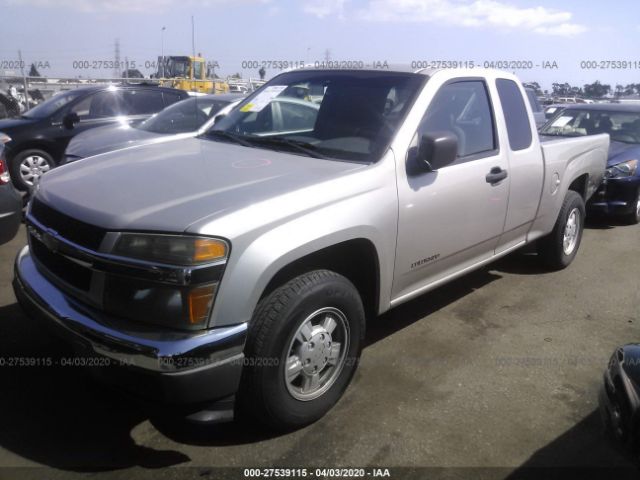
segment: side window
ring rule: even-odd
[[[139,90],[123,90],[125,101],[128,107],[128,114],[130,115],[153,114],[163,109],[164,105],[162,96],[162,92],[149,89]]]
[[[183,97],[181,94],[177,93],[170,92],[164,91],[162,93],[164,100],[164,106],[168,106],[174,103],[183,99]]]
[[[437,92],[420,124],[419,131],[420,135],[431,132],[440,131],[449,131],[457,137],[459,158],[491,151],[496,149],[494,122],[486,86],[483,81],[461,81],[445,85]]]
[[[193,64],[194,74],[194,78],[197,79],[201,79],[202,77],[202,67],[203,63],[201,62],[194,62]]]
[[[280,108],[281,117],[282,123],[281,127],[284,131],[307,130],[313,130],[318,112],[317,106],[315,109],[313,104],[309,102],[309,106],[283,101],[277,102]]]
[[[534,90],[528,88],[525,90],[531,107],[533,112],[540,112],[542,111],[542,107],[538,99]]]
[[[497,79],[496,84],[506,122],[510,147],[512,151],[522,150],[528,148],[532,142],[532,130],[523,97],[519,88],[515,81],[505,79]]]
[[[119,91],[101,91],[87,97],[72,107],[69,112],[76,112],[81,119],[87,119],[109,117],[126,114],[126,108],[125,108]]]
[[[273,124],[272,103],[258,112],[251,112],[241,121],[239,127],[242,133],[247,134],[253,134],[273,132]]]

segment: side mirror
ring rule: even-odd
[[[417,161],[421,168],[430,171],[437,170],[454,162],[457,157],[457,136],[452,132],[444,131],[434,132],[429,134],[425,134],[420,138],[417,155]]]
[[[80,122],[80,119],[77,113],[73,112],[70,112],[64,116],[62,122],[65,128],[69,129],[73,129],[75,124]]]
[[[215,125],[216,124],[228,115],[224,114],[219,114],[214,117],[214,119],[213,124]]]

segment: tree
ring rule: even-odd
[[[617,84],[615,88],[615,97],[618,98],[624,93],[624,89],[623,85]]]
[[[572,95],[571,90],[572,92],[572,88],[570,84],[566,82],[562,84],[558,83],[553,83],[552,86],[552,91],[555,96],[567,96]]]
[[[611,86],[607,84],[603,84],[598,81],[593,82],[595,83],[589,84],[585,84],[583,88],[584,93],[586,97],[591,98],[601,98],[605,96],[611,92]]]
[[[571,96],[582,96],[583,92],[582,88],[578,87],[571,87],[569,91]]]
[[[534,89],[534,90],[537,95],[541,95],[542,94],[542,90],[539,84],[540,83],[533,81],[535,82],[528,82],[523,85],[526,87],[528,87]]]
[[[640,94],[640,83],[638,84],[631,83],[631,84],[626,85],[624,88],[624,93],[625,95],[629,95]]]

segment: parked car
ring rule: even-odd
[[[586,99],[578,97],[559,97],[556,99],[557,103],[570,104],[592,104],[595,102],[594,101],[590,99]]]
[[[0,245],[9,241],[15,237],[21,223],[23,202],[22,198],[12,185],[4,153],[4,144],[9,138],[4,134],[0,132]]]
[[[555,115],[568,106],[568,104],[553,104],[546,106],[544,110],[545,118],[545,122],[552,118]]]
[[[582,238],[585,204],[603,179],[609,140],[607,135],[540,142],[523,87],[514,75],[493,70],[450,70],[410,72],[373,70],[299,70],[281,73],[242,102],[203,136],[107,153],[50,172],[41,179],[27,215],[29,244],[17,256],[14,287],[19,303],[34,317],[57,329],[89,356],[119,365],[117,369],[98,369],[108,380],[145,397],[194,410],[191,418],[229,418],[234,397],[238,411],[276,428],[296,428],[319,419],[340,399],[355,372],[363,345],[367,320],[536,240],[541,258],[550,268],[566,268],[575,258]],[[319,104],[280,96],[294,84],[325,92]]]
[[[19,118],[0,120],[0,130],[10,136],[13,140],[6,144],[6,153],[13,182],[19,190],[28,190],[41,175],[58,165],[71,138],[84,131],[101,126],[121,123],[125,124],[146,119],[163,108],[187,97],[187,92],[174,89],[140,85],[138,86],[116,86],[84,87],[57,94],[23,114]]]
[[[66,164],[80,159],[114,150],[150,143],[160,142],[197,135],[201,130],[209,128],[214,122],[216,115],[223,115],[242,99],[245,95],[231,94],[219,94],[193,97],[177,102],[149,118],[139,123],[109,125],[87,131],[75,136],[68,145],[61,163]]]
[[[622,346],[616,349],[612,356],[604,373],[604,381],[599,396],[600,413],[607,431],[625,447],[637,457],[640,447],[640,345],[636,343]]]
[[[543,108],[538,99],[535,88],[525,87],[525,91],[534,116],[536,126],[539,127],[543,125],[546,121],[545,114]]]
[[[541,131],[541,135],[573,137],[605,133],[611,138],[606,172],[604,182],[588,204],[588,212],[595,214],[606,214],[618,216],[633,224],[640,223],[640,170],[637,165],[640,160],[640,105],[622,104],[583,104],[568,106],[549,121]]]

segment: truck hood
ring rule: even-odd
[[[189,226],[206,217],[212,219],[262,201],[331,179],[365,166],[361,164],[320,159],[196,138],[189,138],[172,142],[146,145],[99,155],[57,168],[43,176],[37,192],[38,198],[53,208],[81,221],[111,230],[130,230],[180,232],[187,230]]]
[[[636,159],[640,160],[640,144],[633,144],[615,141],[611,141],[609,151],[607,166],[610,167],[625,161]]]
[[[134,128],[128,125],[117,124],[100,127],[83,132],[77,135],[72,139],[67,148],[65,154],[83,158],[107,152],[140,144],[151,142],[163,135]]]

